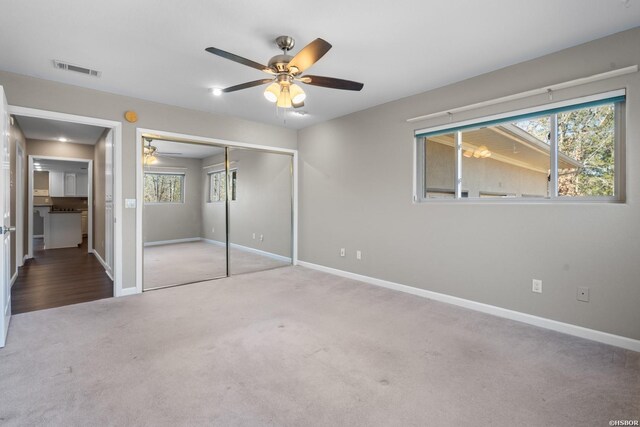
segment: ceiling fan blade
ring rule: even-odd
[[[266,66],[256,62],[228,52],[213,47],[209,47],[204,50],[210,53],[230,60],[239,63],[259,70],[265,72],[272,74],[275,73],[270,68]]]
[[[318,86],[331,88],[345,90],[359,91],[363,88],[364,84],[358,82],[347,80],[329,77],[307,75],[299,79],[301,82],[308,84]]]
[[[223,89],[222,90],[223,93],[226,93],[240,90],[264,84],[273,82],[273,79],[263,79],[259,80],[248,82],[230,87]]]
[[[298,104],[292,102],[292,107],[295,108],[301,108],[305,106],[304,101],[303,101],[299,103],[296,103]]]
[[[294,57],[288,64],[290,72],[294,74],[299,74],[303,72],[315,63],[331,49],[332,45],[321,38],[317,38],[306,46],[299,52]],[[291,69],[293,68],[297,69],[297,71]]]

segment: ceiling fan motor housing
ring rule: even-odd
[[[289,36],[278,36],[275,41],[277,45],[281,50],[288,51],[292,50],[295,45],[295,39]]]
[[[269,60],[268,66],[272,69],[278,73],[286,73],[290,71],[288,65],[293,57],[289,55],[285,54],[281,54],[273,57]]]

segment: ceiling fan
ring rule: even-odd
[[[294,56],[287,54],[295,46],[295,40],[289,36],[280,36],[274,40],[283,53],[273,57],[264,65],[214,47],[204,49],[208,52],[259,70],[271,75],[272,77],[253,81],[229,87],[221,90],[224,94],[269,83],[263,94],[267,100],[276,103],[277,107],[288,108],[297,108],[303,106],[306,95],[300,86],[294,82],[300,82],[311,85],[343,90],[360,91],[364,85],[358,82],[336,78],[310,75],[302,75],[305,71],[326,54],[333,45],[320,38],[315,39]]]
[[[179,156],[183,153],[175,152],[163,152],[159,151],[157,147],[151,145],[153,139],[149,138],[143,138],[146,143],[143,148],[144,160],[144,165],[152,165],[157,163],[157,157],[167,156],[165,157]]]

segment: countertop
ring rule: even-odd
[[[81,211],[77,210],[78,211],[50,211],[49,214],[81,214]]]

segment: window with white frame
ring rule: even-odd
[[[417,154],[416,200],[423,201],[434,199],[500,199],[597,200],[616,201],[622,199],[621,185],[621,131],[625,98],[623,90],[610,93],[556,104],[532,111],[502,115],[498,118],[486,118],[416,132]]]
[[[185,177],[184,173],[145,172],[144,177],[144,202],[149,204],[158,203],[184,203],[184,185]]]
[[[226,201],[226,193],[227,189],[226,180],[226,174],[224,170],[209,173],[209,202],[222,202]],[[235,202],[237,193],[236,189],[237,173],[237,169],[233,169],[229,171],[230,181],[230,200]]]

